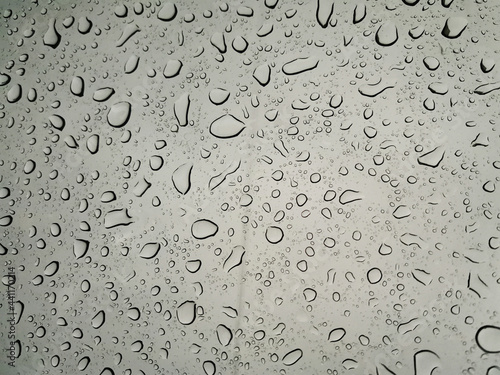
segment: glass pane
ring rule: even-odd
[[[439,0],[336,1],[256,0],[234,1],[6,1],[2,2],[0,82],[0,258],[2,266],[2,298],[0,302],[1,374],[416,374],[500,374],[499,256],[500,232],[499,75],[499,2]]]

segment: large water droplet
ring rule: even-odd
[[[302,73],[313,69],[317,67],[319,62],[319,59],[313,56],[303,57],[292,60],[283,65],[282,69],[285,74],[290,75],[294,75]]]
[[[110,109],[107,116],[107,120],[110,125],[118,128],[124,126],[128,121],[131,115],[131,111],[132,105],[128,102],[124,101],[120,102],[114,104]]]
[[[177,9],[176,5],[170,2],[168,2],[164,4],[160,10],[157,15],[158,19],[162,20],[163,21],[167,21],[167,22],[172,20],[176,17],[177,13]]]
[[[396,43],[398,39],[398,30],[396,26],[393,22],[389,21],[382,24],[378,29],[375,36],[376,43],[382,46],[390,46]]]
[[[299,348],[298,348],[289,352],[283,356],[282,360],[283,364],[287,366],[291,366],[298,362],[302,357],[303,355],[303,351]]]
[[[283,230],[279,227],[275,226],[271,226],[266,229],[265,237],[269,243],[274,244],[280,243],[284,236]]]
[[[49,20],[49,24],[48,29],[45,34],[43,38],[43,42],[44,44],[53,48],[57,48],[61,40],[61,36],[57,31],[55,26],[56,20],[54,17]]]
[[[186,301],[177,307],[176,314],[177,318],[180,323],[184,325],[188,325],[193,323],[196,317],[196,305],[194,301]]]
[[[194,222],[191,227],[191,232],[194,238],[199,239],[204,239],[215,236],[217,233],[219,228],[215,223],[209,220],[205,219],[201,219]]]
[[[230,114],[226,114],[214,120],[211,124],[209,129],[211,134],[216,137],[222,139],[235,137],[239,135],[245,128],[245,124],[234,116]]]
[[[478,345],[484,352],[491,353],[500,353],[500,327],[491,325],[487,325],[482,327],[477,331],[476,336],[476,341]]]
[[[336,328],[332,330],[331,330],[328,336],[328,341],[332,342],[336,342],[339,341],[345,336],[346,332],[344,328]]]
[[[442,31],[442,35],[446,37],[451,39],[458,38],[463,32],[467,26],[468,22],[466,18],[462,17],[449,17],[446,21]]]

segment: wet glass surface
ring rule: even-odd
[[[2,298],[0,302],[1,374],[371,374],[375,375],[500,374],[500,193],[499,95],[500,1],[406,0],[364,1],[293,1],[281,0],[215,1],[32,1],[2,1],[0,48],[0,259],[2,266]]]

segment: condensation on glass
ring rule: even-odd
[[[2,268],[0,328],[2,374],[413,374],[500,374],[500,205],[499,70],[499,1],[408,0],[356,1],[247,0],[243,1],[3,1],[1,6],[0,121],[0,257]]]

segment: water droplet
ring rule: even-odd
[[[128,12],[128,8],[124,4],[120,4],[116,6],[114,12],[116,16],[122,18],[127,16]]]
[[[179,322],[184,325],[189,325],[193,323],[196,317],[196,305],[194,301],[186,301],[179,305],[176,311],[176,315]]]
[[[398,38],[398,30],[395,24],[391,21],[387,21],[380,26],[376,32],[375,39],[378,44],[382,46],[391,46],[397,42]]]
[[[106,313],[102,310],[101,310],[96,314],[95,314],[93,318],[91,323],[93,328],[96,329],[100,329],[105,322],[106,318]]]
[[[220,32],[215,32],[212,36],[210,40],[210,43],[220,52],[218,53],[224,54],[227,50],[227,48],[224,34]]]
[[[122,101],[114,104],[110,109],[107,116],[107,120],[110,125],[118,128],[124,126],[128,121],[131,115],[131,106],[130,102]]]
[[[437,354],[429,350],[421,350],[414,354],[414,369],[415,375],[432,375],[435,370],[441,367],[441,362]]]
[[[449,89],[447,85],[441,82],[432,82],[428,87],[429,90],[433,93],[439,95],[444,95],[448,93]]]
[[[259,29],[256,34],[260,37],[264,37],[272,33],[274,27],[272,23],[264,23]]]
[[[424,66],[431,71],[433,71],[437,69],[440,65],[440,63],[438,59],[432,56],[428,56],[423,59]]]
[[[183,64],[180,60],[169,60],[166,64],[163,71],[163,74],[165,78],[172,78],[178,76],[182,68]]]
[[[11,80],[10,76],[9,75],[4,73],[0,73],[0,86],[3,86],[8,84]]]
[[[370,284],[375,284],[381,281],[383,276],[382,272],[379,268],[373,267],[375,268],[371,268],[367,273],[367,278]]]
[[[244,53],[246,50],[248,46],[248,41],[247,43],[246,39],[241,36],[238,35],[233,39],[232,46],[235,51],[239,53]]]
[[[215,137],[224,139],[227,138],[232,138],[238,136],[245,128],[245,124],[234,116],[230,114],[226,114],[216,119],[211,123],[210,128],[210,133]]]
[[[483,73],[488,73],[492,71],[496,64],[495,65],[495,60],[492,58],[486,57],[481,58],[480,67]]]
[[[443,146],[438,146],[432,150],[420,156],[417,160],[420,165],[429,166],[427,167],[435,168],[439,165],[444,158],[445,152]]]
[[[119,226],[127,226],[129,225],[134,221],[130,220],[133,218],[129,214],[127,209],[116,209],[108,212],[105,216],[104,221],[104,225],[106,229],[110,229]]]
[[[50,277],[54,275],[58,272],[59,268],[59,262],[57,261],[53,261],[48,264],[47,265],[44,270],[44,275]]]
[[[492,181],[490,180],[483,184],[483,187],[482,187],[485,192],[492,193],[494,192],[496,188],[496,184]]]
[[[202,366],[205,373],[205,375],[215,375],[216,371],[216,366],[214,362],[212,361],[204,361]]]
[[[201,267],[202,263],[201,260],[197,259],[198,260],[191,260],[187,262],[186,263],[186,268],[190,273],[194,273],[198,272]]]
[[[87,139],[86,146],[88,150],[91,154],[95,154],[98,152],[99,148],[99,135],[95,134],[93,134]]]
[[[353,23],[356,24],[362,21],[366,16],[366,5],[364,4],[357,4],[354,9],[353,18]]]
[[[219,343],[223,346],[228,346],[233,338],[233,334],[231,330],[226,326],[220,323],[217,327],[216,332]]]
[[[122,32],[122,33],[116,43],[116,47],[121,47],[136,33],[140,31],[139,25],[135,24],[127,24]]]
[[[138,308],[134,307],[129,309],[128,309],[127,313],[127,317],[132,320],[135,321],[139,320],[141,316],[140,310]]]
[[[292,60],[283,65],[282,69],[285,74],[290,75],[294,75],[302,73],[313,69],[317,67],[319,62],[319,59],[313,56],[303,57]]]
[[[76,239],[74,243],[73,248],[73,252],[77,260],[85,256],[88,250],[89,246],[89,241],[82,239]]]
[[[347,204],[363,199],[363,196],[359,191],[347,189],[341,194],[339,198],[339,202],[344,205]]]
[[[243,246],[239,245],[234,247],[233,248],[230,254],[225,261],[224,260],[223,267],[224,271],[229,272],[235,268],[242,264],[243,258],[245,254],[245,249]]]
[[[265,237],[269,243],[274,244],[280,243],[284,236],[283,230],[280,228],[276,226],[271,226],[266,229]]]
[[[500,353],[500,327],[491,325],[487,325],[480,328],[477,332],[475,338],[478,345],[484,352],[491,353]]]
[[[49,21],[49,24],[48,29],[45,34],[43,38],[43,41],[44,45],[51,47],[55,49],[59,44],[61,40],[61,35],[57,32],[55,24],[57,19],[53,18],[52,17]]]
[[[500,82],[496,82],[492,83],[489,83],[478,86],[473,92],[479,95],[484,95],[488,94],[492,92],[500,89]]]
[[[93,100],[100,102],[102,102],[108,100],[115,92],[116,91],[112,88],[108,87],[106,87],[96,90],[93,96]]]
[[[151,259],[155,257],[158,253],[160,249],[160,244],[158,243],[148,243],[144,245],[143,246],[139,254],[141,258],[146,259]]]
[[[411,215],[411,210],[405,205],[400,205],[394,210],[393,215],[396,219],[402,219],[407,217]]]
[[[442,35],[450,39],[458,38],[463,32],[467,26],[468,22],[466,18],[462,17],[449,17],[446,21],[444,26],[442,30]]]
[[[298,348],[289,352],[283,356],[282,360],[283,364],[287,366],[291,366],[298,362],[302,357],[303,355],[303,351],[299,348]]]
[[[124,68],[124,72],[127,74],[131,74],[136,71],[139,65],[140,59],[141,58],[134,54],[132,54],[128,59],[126,63]]]
[[[190,105],[190,98],[189,94],[185,93],[176,101],[174,103],[174,113],[179,125],[183,127],[187,125],[188,123],[188,113]]]
[[[19,84],[14,84],[8,92],[7,95],[7,101],[10,103],[15,103],[20,100],[20,99],[22,96],[22,86]]]
[[[217,234],[219,227],[213,222],[209,220],[205,219],[201,219],[194,222],[191,227],[191,232],[194,238],[199,239],[204,239],[215,236]]]
[[[157,17],[161,20],[166,22],[171,21],[176,17],[177,13],[177,9],[176,5],[170,2],[166,2],[162,7],[158,13]]]
[[[92,23],[87,17],[80,17],[78,24],[77,30],[82,34],[87,34],[91,29],[93,24]]]
[[[395,80],[385,80],[379,79],[376,83],[368,84],[364,84],[359,87],[358,90],[361,95],[368,97],[375,97],[379,95],[388,89],[393,88],[397,85]]]
[[[271,76],[271,70],[268,64],[263,64],[254,69],[253,76],[257,81],[260,85],[265,86],[269,83]]]
[[[312,302],[316,299],[317,295],[317,293],[314,289],[310,288],[306,288],[305,290],[304,288],[303,294],[306,301],[307,302]]]
[[[328,341],[333,342],[337,342],[339,341],[345,336],[346,332],[344,328],[335,328],[329,332],[328,339]]]
[[[322,28],[326,28],[328,25],[334,9],[334,1],[332,0],[318,0],[317,2],[316,17],[318,23]]]
[[[214,88],[216,89],[211,90],[209,94],[209,99],[212,103],[216,105],[220,105],[226,102],[230,96],[230,92],[222,88]]]
[[[188,163],[187,163],[180,166],[173,172],[172,177],[172,181],[176,190],[180,193],[184,195],[188,193],[191,187],[191,176],[193,165]]]

